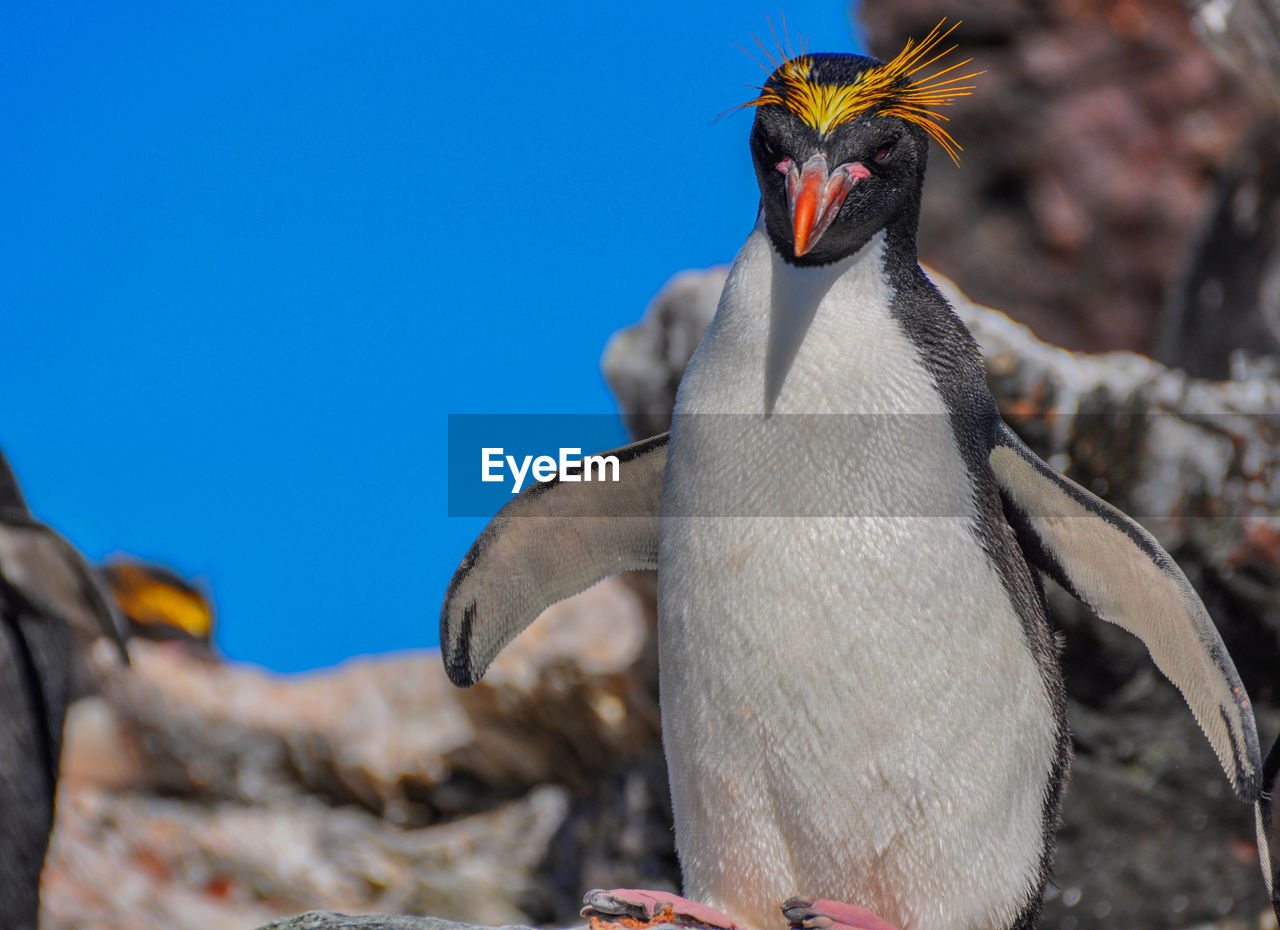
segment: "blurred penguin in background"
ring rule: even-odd
[[[6,930],[33,930],[37,927],[40,877],[53,823],[63,726],[70,694],[72,671],[72,626],[113,638],[127,663],[127,653],[116,621],[86,562],[70,544],[31,516],[9,464],[0,452],[0,926]]]
[[[212,642],[214,612],[210,598],[202,590],[167,567],[124,555],[116,555],[94,570],[118,613],[121,627],[130,639],[134,637],[175,644],[194,657],[215,658]]]

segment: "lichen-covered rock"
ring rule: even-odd
[[[631,435],[638,438],[652,436],[667,429],[677,389],[685,367],[715,311],[728,271],[727,265],[711,269],[679,273],[672,277],[652,300],[638,323],[614,334],[605,349],[601,364],[605,379],[620,404],[620,411]]]
[[[544,782],[581,782],[613,764],[657,735],[657,707],[646,689],[637,686],[631,668],[647,660],[651,620],[645,600],[623,581],[613,580],[554,607],[495,662],[481,684],[462,692],[444,678],[434,652],[352,661],[333,671],[289,677],[273,676],[247,666],[193,662],[181,651],[137,642],[133,669],[101,666],[98,698],[86,706],[83,735],[101,740],[105,731],[115,733],[117,776],[134,789],[182,796],[264,803],[308,792],[408,823],[428,823],[467,807],[465,782],[481,784],[510,798]],[[75,744],[68,749],[71,773],[90,763]]]
[[[45,927],[85,927],[86,888],[100,896],[93,909],[93,927],[190,926],[191,909],[223,912],[216,926],[246,926],[277,914],[316,906],[464,917],[484,923],[512,922],[524,918],[523,898],[537,894],[535,871],[568,811],[567,790],[549,784],[487,812],[431,827],[404,829],[349,804],[335,808],[314,796],[263,806],[230,801],[196,805],[175,799],[113,794],[85,788],[66,791],[60,801],[67,809],[51,854],[50,867],[57,879],[46,882]]]
[[[270,923],[259,930],[474,930],[473,925],[429,917],[411,917],[382,914],[350,915],[334,912],[312,911]],[[522,926],[502,926],[491,930],[531,930]]]

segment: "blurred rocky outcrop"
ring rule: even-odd
[[[470,930],[470,924],[427,917],[412,917],[380,914],[359,916],[330,912],[314,911],[271,922],[260,930]],[[499,927],[494,930],[530,930],[526,927]]]
[[[664,794],[637,790],[636,772],[659,772],[658,711],[647,683],[652,676],[651,593],[614,579],[552,609],[497,660],[482,684],[463,692],[449,684],[435,652],[355,661],[332,671],[282,679],[245,666],[210,664],[181,649],[135,641],[133,668],[97,660],[97,694],[75,703],[69,719],[57,824],[43,881],[42,928],[245,928],[309,909],[420,914],[487,924],[566,923],[576,916],[582,874],[593,873],[602,884],[660,883],[674,871],[669,835],[650,824],[670,823]]]
[[[1079,350],[1159,350],[1163,359],[1203,376],[1226,377],[1230,350],[1276,345],[1276,331],[1266,319],[1280,314],[1280,295],[1267,290],[1277,253],[1274,187],[1277,132],[1264,125],[1276,112],[1268,94],[1255,89],[1280,80],[1280,5],[1273,0],[1210,0],[1192,5],[1180,0],[862,0],[857,9],[873,54],[893,55],[908,36],[925,34],[943,16],[963,22],[953,38],[984,73],[974,94],[951,109],[951,131],[965,148],[959,169],[939,154],[932,160],[921,228],[921,255],[981,303],[1005,310],[1052,343]]]
[[[673,276],[650,302],[639,323],[615,333],[606,346],[601,364],[603,374],[614,396],[619,400],[621,414],[632,438],[644,438],[668,430],[678,386],[687,363],[713,316],[728,273],[728,265],[701,271],[686,271]]]

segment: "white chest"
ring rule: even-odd
[[[779,925],[777,903],[794,893],[834,898],[873,908],[903,929],[1009,926],[1039,871],[1043,794],[1053,757],[1054,729],[1044,686],[998,576],[971,534],[975,516],[968,474],[953,442],[945,407],[914,345],[888,311],[893,295],[881,271],[882,240],[829,270],[805,271],[783,264],[758,229],[739,255],[715,318],[682,383],[664,485],[658,573],[663,723],[686,891],[761,929]]]

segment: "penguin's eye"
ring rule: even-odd
[[[873,160],[877,162],[883,162],[888,158],[892,151],[897,140],[893,140],[881,145],[874,154]]]
[[[762,133],[756,139],[758,144],[762,161],[767,164],[777,162],[780,158],[784,157],[772,140]]]

